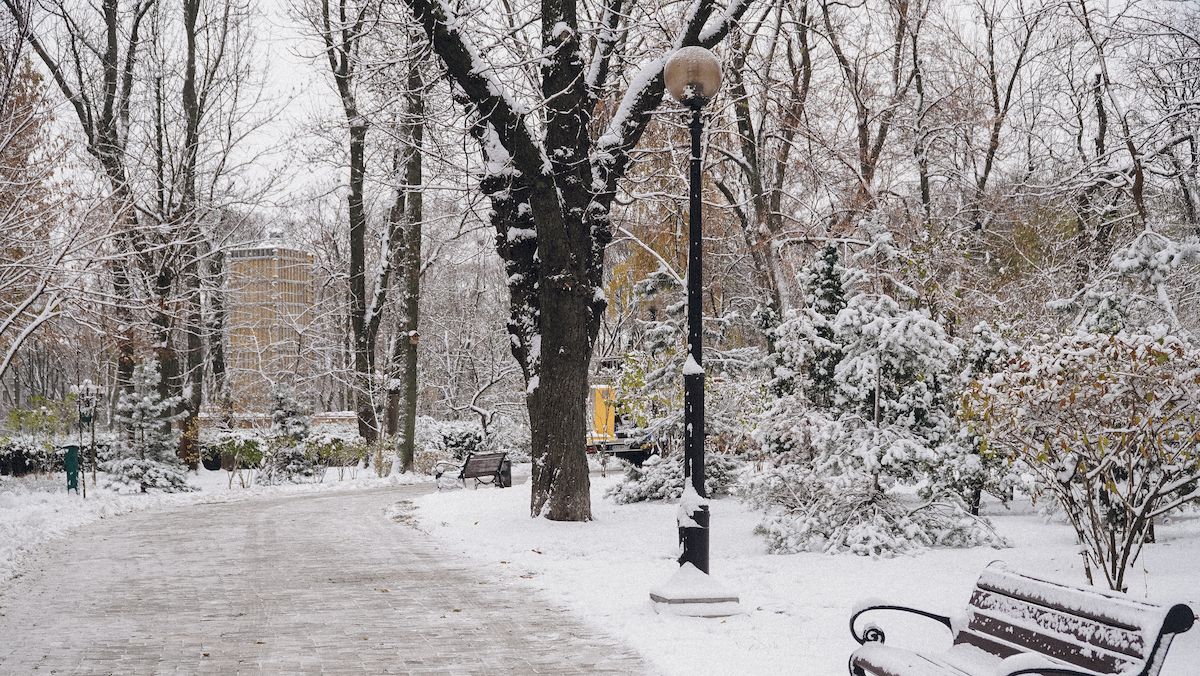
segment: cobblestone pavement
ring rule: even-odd
[[[449,557],[421,534],[386,517],[385,508],[427,488],[393,487],[202,505],[104,520],[46,547],[0,598],[0,674],[355,674],[644,673],[647,668],[616,640],[580,625],[562,608],[532,592],[500,583],[500,576]]]

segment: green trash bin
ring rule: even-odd
[[[72,489],[79,493],[80,447],[75,445],[70,445],[66,447],[66,453],[64,459],[64,466],[67,477],[67,489],[69,493]]]

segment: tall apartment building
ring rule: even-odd
[[[227,256],[226,307],[228,314],[227,364],[234,407],[240,413],[269,411],[271,383],[276,382],[297,383],[305,374],[305,356],[314,305],[311,254],[285,246],[276,232],[272,237],[253,245],[231,250]]]

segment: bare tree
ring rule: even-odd
[[[622,76],[631,48],[624,34],[638,25],[621,0],[596,5],[550,0],[500,16],[514,28],[495,38],[491,59],[480,50],[476,27],[445,4],[424,0],[406,0],[475,120],[471,131],[483,153],[487,172],[479,187],[490,197],[498,250],[509,272],[511,346],[527,384],[534,464],[531,486],[531,514],[557,520],[590,520],[591,511],[584,443],[588,364],[605,305],[602,289],[605,247],[612,240],[610,213],[620,180],[655,107],[662,101],[664,48],[632,75],[606,126],[600,127],[594,113]],[[690,45],[716,46],[747,9],[748,3],[738,0],[721,10],[710,0],[696,0],[679,19],[670,49]],[[541,64],[514,67],[511,85],[496,75],[505,64],[503,54],[512,55],[508,63]],[[523,54],[533,44],[541,44],[541,59],[525,60]]]

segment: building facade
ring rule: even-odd
[[[272,384],[281,382],[299,386],[307,376],[306,350],[310,348],[314,304],[313,285],[313,256],[309,253],[285,246],[277,236],[256,244],[231,250],[227,259],[226,298],[228,318],[227,369],[235,413],[247,413],[269,411]]]

